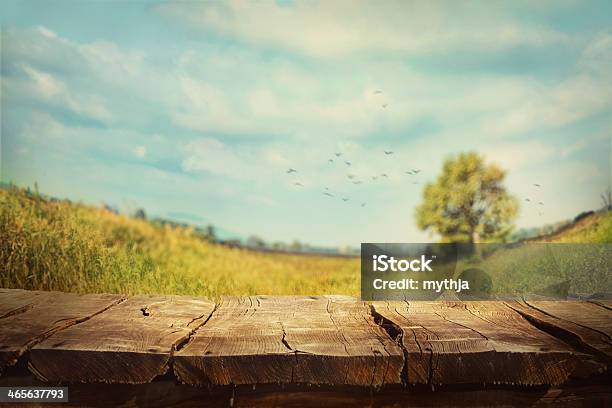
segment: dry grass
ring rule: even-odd
[[[0,263],[3,269],[0,278],[0,287],[66,291],[84,293],[108,292],[113,293],[153,293],[198,295],[216,299],[222,295],[270,294],[311,295],[334,293],[359,296],[359,258],[275,254],[229,248],[203,240],[190,229],[165,227],[149,222],[125,217],[102,209],[61,201],[49,201],[36,194],[14,188],[9,190],[0,190]]]
[[[602,212],[593,214],[560,231],[547,236],[535,239],[535,241],[540,242],[567,243],[612,243],[612,212]]]

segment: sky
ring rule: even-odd
[[[544,1],[537,2],[377,1],[235,1],[219,2],[135,1],[89,2],[8,0],[1,3],[1,180],[31,187],[37,182],[40,192],[96,205],[107,203],[129,213],[142,206],[149,215],[198,224],[213,224],[226,233],[245,238],[253,233],[268,241],[300,241],[323,246],[358,246],[360,242],[425,242],[437,239],[416,227],[414,214],[426,183],[436,179],[445,159],[461,152],[475,151],[507,171],[506,186],[522,203],[516,227],[532,227],[566,219],[601,205],[599,194],[609,187],[612,169],[612,2]],[[412,169],[422,170],[416,175],[405,174]]]

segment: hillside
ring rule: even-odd
[[[0,278],[0,287],[87,292],[183,294],[205,296],[216,299],[221,295],[272,294],[310,295],[336,293],[357,296],[359,292],[359,259],[308,255],[273,254],[228,247],[206,241],[189,228],[165,226],[116,214],[108,210],[62,201],[44,199],[38,194],[14,188],[0,190],[0,264],[4,269]]]
[[[542,242],[565,243],[612,243],[612,212],[597,212],[580,219],[563,227],[552,233],[535,238],[529,241]]]

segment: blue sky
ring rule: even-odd
[[[2,180],[30,186],[37,181],[41,192],[94,204],[109,203],[127,212],[143,206],[152,215],[215,225],[244,237],[254,233],[270,241],[302,240],[315,245],[356,246],[361,242],[409,242],[435,239],[414,226],[414,208],[420,201],[424,183],[435,179],[446,156],[473,149],[508,170],[507,188],[522,201],[518,227],[531,227],[572,217],[581,211],[600,206],[599,195],[610,183],[612,116],[612,2],[461,2],[343,1],[224,2],[48,2],[6,1],[0,4],[2,38]],[[525,197],[546,203],[542,208],[524,201]],[[335,151],[353,164],[349,167],[334,156]],[[404,173],[414,168],[423,169],[416,177]],[[364,182],[352,185],[349,174]],[[296,168],[299,173],[288,175],[287,168]]]

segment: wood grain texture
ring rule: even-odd
[[[34,292],[31,298],[19,291],[12,292],[2,292],[0,300],[5,310],[12,309],[13,311],[7,317],[0,319],[0,373],[8,366],[13,365],[21,355],[32,347],[55,333],[73,325],[86,320],[112,306],[121,300],[121,295],[83,295],[55,292]],[[14,309],[18,304],[23,304],[20,308]]]
[[[401,332],[402,342],[408,354],[407,381],[412,384],[428,384],[432,386],[444,384],[494,384],[527,385],[562,384],[576,378],[585,378],[605,372],[605,365],[590,355],[580,353],[566,343],[533,326],[520,314],[502,302],[374,302],[375,311],[389,321]]]
[[[35,304],[43,302],[50,296],[49,292],[33,291],[29,291],[18,289],[0,289],[0,319],[12,316],[16,314],[22,313],[33,307]]]
[[[188,339],[195,329],[204,323],[214,309],[214,304],[208,300],[181,296],[149,296],[143,295],[129,298],[125,301],[83,323],[60,332],[34,347],[30,353],[29,369],[42,380],[51,381],[125,383],[145,383],[166,372],[175,349]]]
[[[400,347],[374,322],[367,305],[352,298],[338,296],[316,297],[286,297],[254,296],[237,298],[223,298],[208,323],[197,331],[189,344],[176,354],[174,364],[175,373],[182,382],[193,385],[260,384],[280,383],[335,384],[374,386],[390,383],[400,383],[403,363],[403,353]]]
[[[582,301],[544,301],[526,300],[507,303],[510,307],[516,310],[536,326],[549,333],[571,344],[576,348],[599,357],[606,362],[609,369],[612,364],[612,310],[601,305]]]
[[[611,310],[612,310],[612,300],[594,299],[593,300],[589,300],[590,303],[598,305],[606,309]]]

